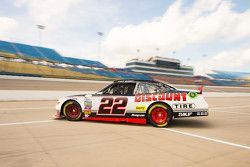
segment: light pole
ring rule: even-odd
[[[42,29],[43,31],[46,27],[43,25],[37,25],[39,36],[39,44],[41,47],[42,43]]]
[[[102,32],[97,32],[98,38],[99,36],[98,43],[98,60],[100,60],[101,56],[101,37],[105,34]]]
[[[155,56],[159,56],[159,54],[160,48],[156,48],[157,55]]]
[[[175,58],[176,55],[176,51],[172,51],[172,54],[175,59],[176,57]]]
[[[140,49],[137,49],[137,58],[139,61],[140,57]]]
[[[188,56],[186,63],[187,67],[189,65],[190,59]]]

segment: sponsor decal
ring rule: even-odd
[[[192,112],[179,112],[178,115],[180,117],[187,117],[191,116]]]
[[[174,112],[174,117],[186,117],[201,116],[208,116],[208,112],[206,111],[200,111],[196,112]]]
[[[200,111],[202,112],[197,112],[197,116],[207,116],[208,114],[208,112],[204,111]]]
[[[146,106],[136,106],[136,110],[139,111],[145,111],[146,110]]]
[[[104,97],[103,99],[102,97],[99,108],[97,112],[97,115],[125,115],[126,111],[126,109],[128,102],[128,98],[126,97],[115,97],[117,98],[109,97]]]
[[[131,117],[145,117],[145,114],[131,114]]]
[[[172,107],[176,109],[190,109],[195,108],[195,104],[191,103],[187,104],[180,103],[178,104],[173,104]]]
[[[89,98],[85,97],[84,102],[84,106],[88,107],[92,107],[92,100]]]
[[[196,98],[198,94],[197,92],[189,92],[188,95],[190,98]]]
[[[170,101],[186,101],[186,94],[187,96],[186,92],[178,92],[174,93],[169,93],[153,94],[147,94],[139,95],[135,95],[135,102],[143,102],[160,101],[165,101],[163,100]]]
[[[90,116],[92,112],[91,108],[87,107],[85,107],[83,113],[84,111],[84,115],[85,117],[89,117]]]
[[[89,98],[85,97],[84,102],[84,108],[83,112],[85,117],[89,117],[91,115],[92,111],[92,100]]]

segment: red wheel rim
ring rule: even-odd
[[[166,122],[168,115],[165,109],[160,107],[153,109],[152,113],[151,114],[152,120],[157,124],[161,124]]]
[[[66,115],[72,119],[78,118],[81,113],[80,109],[77,105],[73,104],[68,104],[70,105],[66,106],[65,111],[66,111]]]

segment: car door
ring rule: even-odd
[[[136,83],[130,82],[132,83],[128,83],[124,82],[121,83],[117,82],[119,83],[115,83],[103,90],[98,95],[94,95],[92,96],[93,108],[92,110],[94,114],[92,114],[92,116],[101,117],[126,117],[135,108],[130,105],[134,103],[134,91]]]

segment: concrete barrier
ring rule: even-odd
[[[96,92],[86,91],[46,91],[28,90],[0,90],[0,101],[12,101],[31,100],[56,100],[60,98],[60,97],[74,95],[90,93],[94,93]]]

